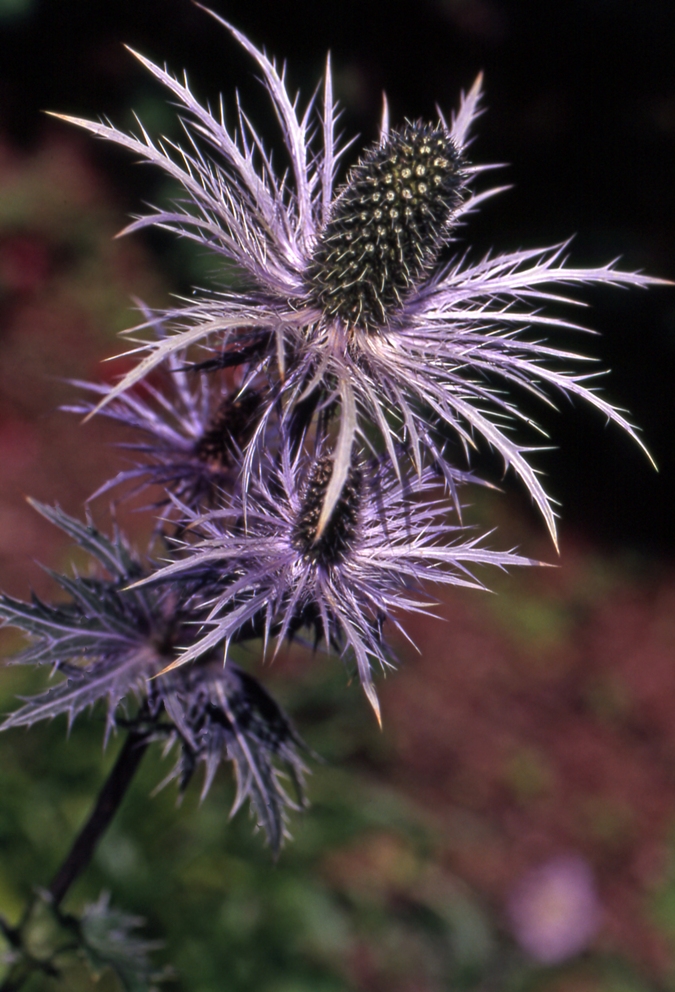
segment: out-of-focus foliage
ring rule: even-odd
[[[240,989],[348,989],[353,980],[359,988],[368,973],[388,975],[394,983],[418,971],[444,981],[458,970],[470,973],[488,964],[494,951],[489,926],[474,898],[433,860],[434,831],[385,785],[335,768],[336,759],[353,759],[359,750],[376,758],[381,742],[362,705],[356,715],[342,683],[322,667],[300,688],[303,708],[322,713],[321,744],[331,764],[318,768],[312,783],[314,805],[311,814],[292,824],[296,841],[276,865],[241,814],[228,824],[228,809],[233,793],[231,782],[219,773],[208,800],[199,807],[195,789],[178,810],[168,789],[152,800],[148,795],[157,779],[159,757],[151,756],[113,828],[99,849],[94,865],[66,906],[95,898],[102,886],[115,891],[115,902],[148,918],[147,933],[161,936],[167,947],[165,954],[179,973],[179,988],[199,990]],[[18,740],[15,732],[0,739],[4,794],[3,846],[11,840],[14,855],[10,877],[4,876],[0,896],[6,915],[15,914],[38,874],[47,879],[64,853],[64,838],[74,833],[101,778],[100,720],[77,725],[66,742],[59,722]],[[26,779],[43,783],[37,789],[25,789]]]
[[[70,416],[56,412],[74,394],[66,379],[115,375],[118,370],[100,363],[116,332],[127,324],[131,299],[137,295],[152,304],[161,297],[161,278],[138,245],[113,240],[123,221],[104,194],[99,177],[73,146],[53,139],[29,155],[4,144],[0,135],[0,486],[0,564],[3,592],[25,595],[29,576],[38,592],[47,588],[44,577],[36,576],[32,558],[55,566],[68,541],[46,522],[42,524],[23,498],[28,494],[81,515],[82,503],[103,480],[109,463],[111,434],[101,422],[80,429]],[[130,522],[133,534],[149,525],[134,514]]]
[[[436,808],[413,803],[397,781],[415,770],[405,749],[405,730],[393,699],[388,714],[389,734],[382,737],[333,667],[300,653],[285,662],[286,674],[272,680],[274,690],[297,716],[310,744],[325,754],[326,764],[317,766],[310,782],[313,808],[290,824],[295,838],[275,865],[242,813],[227,821],[234,788],[229,775],[219,772],[207,800],[200,806],[195,788],[177,809],[170,789],[149,797],[165,763],[152,751],[89,872],[76,888],[64,907],[77,913],[103,889],[114,891],[116,905],[147,919],[144,936],[162,939],[163,949],[153,954],[153,963],[171,962],[177,978],[166,987],[193,992],[278,992],[282,990],[380,990],[439,992],[448,988],[546,989],[577,988],[640,990],[650,988],[654,965],[640,960],[639,949],[624,957],[615,939],[605,931],[591,953],[545,968],[528,958],[509,935],[506,912],[498,893],[479,881],[467,884],[473,853],[475,873],[487,871],[509,891],[509,878],[517,877],[524,860],[514,867],[507,858],[508,810],[480,810],[456,789],[446,794],[441,775]],[[66,741],[62,720],[20,736],[16,730],[0,739],[1,790],[4,797],[0,842],[13,853],[0,875],[0,901],[8,917],[15,917],[36,879],[49,879],[88,808],[118,745],[101,759],[100,743],[104,712],[90,723],[80,722]],[[675,920],[668,908],[669,893],[662,888],[657,901],[661,923],[653,928],[648,916],[652,897],[632,925],[633,937],[651,926],[652,941],[662,940]],[[71,963],[61,984],[53,979],[35,980],[34,992],[91,989],[80,964]],[[13,691],[27,691],[24,671],[5,672],[3,708],[8,708]],[[424,707],[429,724],[435,724],[433,705],[421,692],[409,702],[418,716]],[[564,841],[551,832],[534,840],[535,854]],[[96,989],[118,990],[111,973],[105,973]],[[598,843],[594,857],[603,860],[603,843]],[[467,767],[471,769],[471,745],[468,741]]]
[[[138,933],[144,921],[121,911],[110,904],[109,894],[104,891],[96,901],[85,905],[79,917],[63,913],[55,906],[49,892],[38,889],[16,927],[9,927],[5,922],[2,929],[9,947],[3,956],[6,973],[2,981],[12,989],[34,984],[35,977],[51,980],[72,989],[90,985],[89,974],[96,984],[104,976],[125,992],[157,992],[157,984],[172,975],[169,969],[159,971],[153,967],[151,956],[161,944],[146,940]]]

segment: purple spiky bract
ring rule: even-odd
[[[191,639],[200,609],[188,585],[124,591],[126,586],[143,576],[143,565],[119,533],[112,538],[54,508],[33,502],[35,509],[66,533],[97,563],[97,573],[88,577],[53,574],[70,601],[54,606],[35,599],[28,604],[0,594],[0,620],[23,631],[30,638],[30,645],[14,662],[50,666],[60,677],[51,688],[27,700],[0,725],[5,730],[66,716],[69,728],[79,714],[101,704],[105,706],[106,739],[120,721],[128,722],[134,700],[144,704],[139,711],[140,729],[178,753],[176,763],[164,782],[176,780],[183,791],[200,765],[204,767],[203,797],[208,792],[219,764],[227,760],[233,763],[237,781],[236,810],[247,800],[271,847],[277,851],[287,835],[287,812],[303,805],[305,765],[300,756],[303,745],[288,719],[257,680],[233,664],[224,669],[219,656],[202,652],[198,664],[157,677],[175,659],[175,644]],[[284,783],[283,775],[295,785],[295,799]]]

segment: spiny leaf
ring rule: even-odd
[[[82,950],[97,977],[107,967],[112,968],[126,992],[153,992],[154,983],[162,978],[153,967],[149,955],[163,945],[159,942],[145,940],[135,932],[146,922],[142,919],[110,906],[108,893],[102,892],[97,902],[86,905],[78,926]]]
[[[139,573],[139,565],[119,537],[115,543],[89,524],[85,524],[62,511],[59,507],[51,507],[29,497],[28,502],[36,511],[68,535],[84,550],[90,554],[112,575],[126,579]]]
[[[202,796],[207,793],[219,764],[226,760],[233,762],[237,784],[237,791],[231,816],[247,801],[272,850],[277,853],[287,835],[287,812],[304,807],[304,777],[307,770],[297,751],[304,746],[280,707],[255,679],[231,663],[224,667],[219,659],[176,670],[156,680],[166,711],[180,737],[181,751],[176,765],[162,785],[177,779],[181,790],[185,788],[200,762],[206,767]],[[290,795],[283,783],[284,772],[292,783],[296,798]]]
[[[115,660],[114,665],[107,659],[84,670],[78,674],[71,672],[60,684],[26,700],[23,706],[8,716],[0,726],[0,731],[20,726],[29,727],[42,720],[51,720],[60,715],[67,715],[69,727],[80,712],[94,706],[99,700],[106,699],[108,706],[108,723],[114,725],[114,714],[121,701],[135,688],[140,692],[144,692],[147,675],[152,671],[147,651],[138,650]]]

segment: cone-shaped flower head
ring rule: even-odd
[[[419,123],[406,125],[370,150],[351,171],[346,186],[334,205],[330,220],[321,231],[308,271],[311,298],[327,317],[337,317],[347,327],[376,331],[388,323],[391,316],[401,310],[405,298],[427,276],[447,238],[448,223],[461,203],[461,193],[465,180],[460,155],[446,128]]]
[[[325,526],[349,473],[354,442],[374,422],[393,464],[402,445],[419,471],[440,453],[432,438],[455,435],[468,450],[481,435],[524,482],[555,537],[555,519],[551,504],[527,456],[534,449],[517,436],[517,420],[528,421],[504,388],[520,387],[550,403],[547,390],[580,397],[635,436],[631,425],[576,370],[580,357],[541,342],[540,332],[579,327],[566,318],[542,312],[542,305],[572,303],[561,295],[561,285],[596,283],[644,286],[656,280],[613,267],[577,268],[566,263],[565,246],[494,254],[473,263],[464,254],[442,264],[440,252],[453,242],[459,221],[499,189],[471,193],[469,186],[484,167],[470,166],[466,149],[482,91],[479,77],[452,119],[390,128],[385,108],[379,142],[365,152],[336,192],[336,169],[347,146],[337,143],[330,68],[327,64],[321,108],[316,112],[314,97],[304,110],[288,93],[282,71],[238,31],[214,15],[256,61],[280,124],[291,174],[277,177],[263,142],[240,106],[235,130],[227,128],[222,103],[218,114],[196,100],[188,86],[141,56],[137,57],[184,108],[188,146],[128,135],[108,124],[69,119],[165,170],[187,193],[175,207],[138,218],[127,231],[154,224],[192,239],[228,260],[241,274],[243,291],[216,291],[167,314],[169,333],[165,340],[140,341],[135,351],[145,357],[101,402],[108,403],[175,351],[197,343],[270,378],[270,401],[251,440],[243,471],[246,488],[280,393],[286,418],[303,402],[319,410],[331,407],[340,420],[332,484],[328,487],[321,526]]]

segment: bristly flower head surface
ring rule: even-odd
[[[361,157],[340,189],[335,189],[336,171],[347,147],[336,139],[330,64],[326,68],[322,105],[317,111],[314,97],[303,111],[287,91],[283,71],[232,26],[210,12],[256,61],[280,125],[291,168],[290,176],[277,176],[263,142],[240,106],[235,130],[227,129],[222,103],[218,115],[197,101],[187,85],[141,56],[136,56],[182,105],[189,144],[184,148],[166,140],[155,142],[145,130],[131,137],[111,125],[67,118],[97,135],[117,143],[166,171],[188,194],[171,210],[159,209],[136,220],[126,231],[154,224],[195,240],[236,266],[247,290],[213,292],[166,314],[169,332],[163,340],[140,341],[132,353],[144,355],[135,368],[102,399],[101,405],[112,401],[176,351],[198,344],[230,364],[241,360],[253,374],[264,373],[269,378],[270,400],[249,443],[243,482],[246,489],[278,399],[286,420],[308,410],[329,412],[322,422],[336,424],[333,481],[328,488],[319,528],[326,525],[349,473],[353,454],[375,427],[397,472],[403,449],[419,475],[424,465],[444,458],[435,437],[457,436],[468,452],[481,436],[524,482],[555,539],[555,514],[528,456],[533,449],[517,436],[517,423],[528,420],[503,388],[521,388],[550,403],[549,390],[584,399],[636,437],[629,422],[588,384],[588,374],[573,371],[581,358],[527,335],[527,331],[583,330],[567,318],[542,312],[542,304],[576,302],[562,295],[559,286],[592,283],[645,286],[657,280],[608,265],[579,269],[566,263],[566,246],[506,252],[472,262],[464,255],[439,265],[439,252],[453,242],[458,222],[500,189],[472,192],[471,183],[484,168],[468,164],[468,134],[479,112],[480,76],[451,120],[390,127],[385,109],[379,142]]]
[[[344,189],[335,202],[330,219],[321,232],[308,271],[310,296],[328,317],[335,317],[348,327],[377,331],[389,322],[390,317],[400,311],[407,296],[431,269],[447,238],[448,223],[461,203],[461,191],[466,179],[460,155],[446,127],[407,123],[403,128],[392,132],[367,153],[351,171]]]

